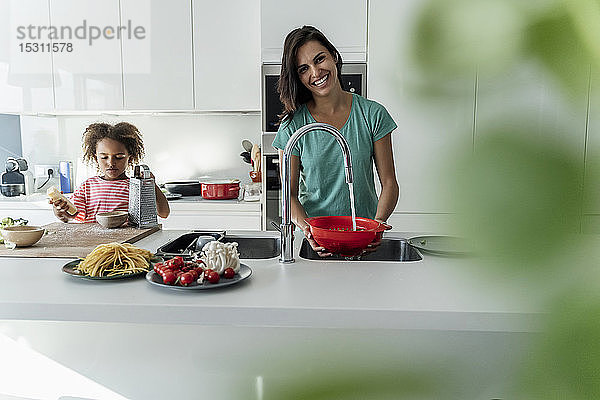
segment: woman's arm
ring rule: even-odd
[[[382,189],[379,199],[375,219],[385,223],[394,210],[398,199],[399,189],[396,178],[393,155],[391,132],[374,143],[374,157],[376,169],[381,183]]]
[[[319,246],[314,240],[310,231],[309,226],[305,221],[307,215],[298,198],[300,167],[300,157],[293,155],[291,156],[290,181],[290,189],[291,195],[290,202],[290,206],[292,222],[296,225],[303,231],[306,238],[313,249],[321,256],[330,256],[330,253],[325,253],[324,248]],[[283,151],[278,149],[280,170],[283,171]],[[282,185],[281,186],[283,191],[283,176],[281,176]]]

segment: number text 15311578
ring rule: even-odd
[[[69,42],[43,43],[32,42],[32,43],[26,42],[28,43],[19,43],[19,48],[21,52],[58,52],[73,52],[73,44]]]

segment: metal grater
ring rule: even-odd
[[[140,228],[145,228],[158,226],[155,188],[155,181],[151,176],[150,171],[147,165],[136,165],[134,168],[134,177],[130,178],[129,193],[129,219],[132,224]]]

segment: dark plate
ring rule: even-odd
[[[408,241],[411,245],[425,252],[437,255],[467,255],[472,252],[466,239],[453,236],[438,236],[433,235],[429,236],[422,236],[410,238]]]
[[[214,289],[232,285],[240,282],[251,276],[252,270],[246,264],[240,264],[240,270],[232,279],[228,279],[221,277],[219,283],[212,284],[206,281],[201,284],[195,283],[188,286],[183,286],[167,285],[163,283],[162,278],[155,271],[149,271],[146,275],[146,280],[152,284],[166,288],[177,290],[203,290]]]
[[[76,277],[91,280],[109,280],[126,279],[143,276],[148,272],[146,271],[131,274],[114,276],[106,277],[94,277],[80,273],[75,267],[83,260],[79,259],[78,260],[74,260],[68,263],[62,267],[63,272]],[[161,257],[153,257],[150,261],[149,269],[151,270],[155,263],[164,261]]]

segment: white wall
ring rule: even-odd
[[[148,164],[155,175],[159,183],[171,180],[189,179],[207,176],[218,178],[237,178],[249,183],[250,165],[245,163],[239,155],[243,150],[241,140],[246,139],[259,144],[260,136],[260,114],[222,113],[214,114],[160,115],[137,115],[61,116],[51,117],[21,116],[22,128],[23,154],[30,164],[57,164],[61,160],[73,161],[77,183],[96,173],[94,168],[86,168],[81,164],[82,146],[82,136],[86,127],[93,122],[103,122],[114,123],[125,121],[134,124],[142,132],[146,153],[144,163]]]

